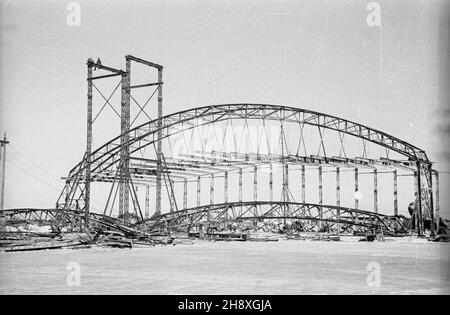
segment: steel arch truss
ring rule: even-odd
[[[432,171],[431,164],[425,152],[407,142],[380,131],[348,120],[317,112],[291,107],[263,104],[225,104],[201,107],[187,110],[164,116],[133,128],[121,135],[108,142],[83,159],[80,163],[71,170],[66,180],[66,185],[57,202],[57,209],[83,211],[85,207],[86,193],[85,185],[87,181],[112,182],[116,181],[125,182],[130,181],[130,192],[133,188],[132,175],[133,169],[129,166],[127,172],[122,172],[124,162],[121,152],[129,152],[130,160],[134,154],[143,151],[148,147],[156,149],[156,145],[162,140],[198,127],[223,122],[237,120],[273,121],[283,123],[287,122],[297,124],[302,128],[306,125],[315,127],[319,130],[320,142],[318,156],[294,156],[288,152],[284,152],[278,158],[282,163],[295,161],[300,164],[335,164],[362,165],[369,167],[376,165],[385,164],[395,167],[405,167],[416,170],[419,175],[418,193],[416,198],[419,210],[419,223],[422,224],[422,212],[433,220],[434,215],[432,189]],[[327,156],[322,136],[327,129],[339,134],[342,146],[344,146],[343,135],[348,135],[361,141],[364,149],[363,157],[343,157]],[[367,143],[372,143],[384,149],[388,152],[393,151],[407,159],[405,160],[372,160],[365,157]],[[293,211],[292,207],[297,207],[295,211],[309,211],[325,209],[323,205],[315,208],[311,206],[285,203],[283,206]],[[167,162],[162,154],[162,173],[167,174],[174,170],[169,168],[171,161]],[[341,213],[345,208],[327,206],[328,212],[337,214],[337,208]],[[166,184],[166,188],[173,198],[173,190],[170,179]],[[147,176],[154,178],[156,174],[155,169],[147,169]],[[175,199],[170,199],[171,211],[177,210]],[[224,163],[233,161],[234,157],[229,159],[224,155]],[[131,197],[135,204],[136,193],[132,191]],[[359,221],[350,219],[351,224],[357,226]],[[261,160],[261,156],[255,156],[255,164]],[[370,219],[381,218],[381,214],[374,216],[369,216]],[[255,209],[262,206],[255,200]],[[89,180],[85,176],[86,172],[90,174]],[[359,211],[354,208],[347,211]],[[360,212],[351,212],[355,214]],[[299,217],[308,217],[304,215]]]
[[[199,126],[198,118],[202,120],[199,124],[206,125],[221,121],[233,119],[251,119],[281,121],[310,125],[332,130],[371,142],[401,154],[411,160],[423,163],[429,163],[428,157],[424,151],[404,141],[375,129],[340,118],[302,109],[277,105],[255,104],[230,104],[201,107],[172,114],[162,117],[161,128],[157,127],[158,120],[156,119],[134,128],[129,131],[129,140],[124,143],[120,143],[121,136],[115,138],[92,153],[91,160],[91,170],[94,172],[106,169],[120,160],[120,152],[123,146],[130,147],[130,154],[157,142],[157,132],[162,130],[162,137],[166,138],[177,133]],[[82,162],[70,172],[69,179],[79,173],[79,168],[85,169]]]
[[[187,231],[200,225],[215,225],[225,223],[248,221],[255,221],[262,222],[272,220],[284,220],[308,222],[310,227],[316,225],[322,225],[328,231],[360,231],[375,231],[400,235],[408,233],[400,217],[384,215],[372,212],[328,205],[287,202],[255,201],[257,202],[236,202],[202,206],[156,216],[137,224],[138,227],[154,232],[170,230]],[[308,229],[308,225],[304,224],[304,229]]]

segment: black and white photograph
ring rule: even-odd
[[[450,0],[66,0],[0,0],[0,295],[131,295],[168,296],[167,309],[186,312],[276,311],[280,304],[276,296],[328,295],[450,295]],[[164,303],[156,297],[150,305]]]

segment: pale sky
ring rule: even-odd
[[[438,170],[450,171],[444,159],[443,136],[439,131],[443,124],[443,111],[449,103],[449,1],[410,0],[378,1],[381,9],[381,28],[367,25],[367,1],[97,1],[76,1],[80,6],[80,26],[67,25],[68,1],[1,1],[0,10],[1,52],[0,117],[0,133],[6,132],[11,143],[7,153],[7,181],[5,207],[53,207],[63,185],[61,179],[81,159],[85,148],[86,86],[86,59],[100,57],[105,65],[124,68],[124,55],[131,54],[164,65],[164,114],[211,104],[253,102],[280,104],[319,111],[358,122],[391,134],[426,150]],[[441,191],[449,191],[450,174],[442,173],[441,178]],[[449,201],[442,192],[441,209],[450,216]],[[120,128],[117,119],[105,139],[118,135]],[[94,148],[103,142],[96,140]]]

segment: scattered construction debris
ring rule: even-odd
[[[215,222],[211,224],[201,224],[185,227],[181,225],[170,228],[171,221],[160,222],[164,216],[156,218],[146,225],[139,224],[138,220],[126,221],[122,218],[116,218],[92,214],[88,228],[83,224],[75,224],[82,214],[74,211],[69,212],[60,210],[38,209],[31,209],[27,212],[23,209],[0,211],[0,251],[10,252],[58,249],[111,248],[145,248],[162,245],[192,244],[197,240],[228,242],[236,241],[243,242],[275,242],[281,240],[330,241],[340,241],[342,235],[361,236],[360,241],[371,242],[376,241],[384,241],[385,236],[405,236],[388,230],[383,224],[375,229],[360,229],[348,230],[343,226],[338,230],[332,225],[313,222],[303,222],[297,221],[287,224],[281,222],[260,220],[256,221]],[[441,220],[437,236],[428,238],[432,242],[448,242],[450,238],[448,226],[449,221]],[[401,224],[408,224],[405,217]]]
[[[430,237],[429,240],[435,242],[450,242],[450,230],[449,228],[450,224],[450,220],[445,220],[441,218],[440,222],[439,223],[439,228],[435,237]]]
[[[26,251],[56,249],[76,249],[96,247],[131,248],[138,246],[153,246],[161,244],[171,244],[173,240],[170,237],[153,235],[144,231],[138,230],[128,226],[120,220],[104,216],[91,217],[89,230],[83,224],[73,225],[67,224],[67,222],[75,222],[79,215],[75,212],[70,214],[57,210],[51,211],[47,209],[40,210],[34,209],[27,212],[22,209],[19,210],[6,210],[0,212],[0,251],[12,252],[15,251]]]

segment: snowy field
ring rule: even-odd
[[[303,241],[297,240],[273,242],[197,242],[193,244],[127,250],[118,249],[57,250],[32,252],[0,253],[0,294],[450,294],[449,260],[450,244],[421,241],[406,238],[401,240],[371,243],[350,241],[332,242]]]

